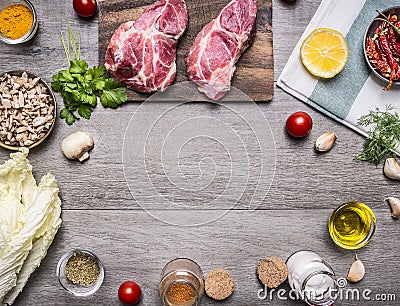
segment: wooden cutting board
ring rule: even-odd
[[[255,101],[267,101],[272,99],[274,82],[274,74],[272,35],[272,0],[258,0],[257,30],[255,39],[251,47],[242,55],[237,64],[237,68],[231,84],[245,93]],[[155,0],[132,0],[128,1],[124,0],[99,0],[99,63],[104,64],[105,52],[109,42],[114,32],[121,23],[131,20],[135,20],[149,5],[155,2]],[[189,20],[187,30],[181,39],[178,47],[177,58],[177,74],[175,82],[187,81],[186,72],[185,57],[187,52],[190,48],[196,36],[206,24],[219,14],[220,10],[231,0],[186,0]],[[129,101],[143,101],[150,95],[144,94],[140,94],[132,90],[128,90]]]

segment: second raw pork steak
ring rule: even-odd
[[[176,50],[178,41],[186,29],[188,20],[186,4],[184,0],[160,0],[145,10],[141,16],[135,21],[129,21],[120,25],[113,35],[107,49],[105,66],[109,73],[116,81],[124,83],[129,87],[139,92],[148,93],[156,91],[162,91],[174,81],[176,73]]]
[[[187,74],[190,80],[194,81],[198,86],[199,91],[204,92],[210,99],[217,100],[222,98],[230,88],[231,80],[235,70],[235,65],[241,55],[253,41],[255,34],[255,24],[257,12],[257,4],[256,0],[233,0],[223,8],[219,15],[203,28],[196,38],[193,45],[189,51],[186,59],[187,67]]]

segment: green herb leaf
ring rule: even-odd
[[[104,91],[105,90],[109,90],[119,88],[121,87],[121,84],[115,81],[114,79],[110,78],[109,79],[105,79]]]
[[[61,82],[57,81],[55,81],[51,83],[51,85],[52,89],[56,92],[60,92],[61,88]]]
[[[67,124],[70,125],[71,125],[76,121],[74,120],[78,119],[71,111],[66,108],[65,108],[61,110],[60,114],[60,118],[65,119]]]
[[[96,95],[92,95],[85,93],[81,95],[81,99],[83,103],[85,103],[89,104],[94,107],[97,105],[97,97]]]
[[[92,83],[95,89],[99,91],[103,90],[105,86],[107,79],[105,77],[102,77],[98,78],[92,81]]]
[[[91,114],[93,110],[91,106],[86,104],[81,104],[78,109],[78,111],[79,115],[86,119],[90,119],[91,115]]]
[[[84,74],[88,67],[88,63],[85,61],[76,59],[71,61],[70,62],[69,72],[72,74]]]
[[[61,82],[74,82],[74,79],[68,70],[60,70],[57,76],[57,80]]]
[[[101,77],[102,77],[105,72],[105,70],[104,66],[94,66],[87,71],[92,77],[92,79],[97,79]]]
[[[358,119],[358,125],[367,127],[368,126],[372,127],[368,132],[368,136],[363,145],[363,150],[355,158],[355,160],[362,161],[367,161],[372,163],[378,165],[382,159],[395,155],[395,151],[400,143],[400,119],[397,112],[392,113],[388,112],[394,109],[391,105],[387,105],[385,111],[380,111],[377,107],[375,111],[371,111],[367,114],[362,116]]]
[[[117,108],[118,106],[127,101],[127,94],[125,88],[120,87],[118,88],[110,89],[108,90],[104,89],[102,94],[100,98],[102,105],[105,107]]]

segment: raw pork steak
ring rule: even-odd
[[[233,0],[226,6],[222,10],[217,17],[207,24],[197,36],[193,45],[189,51],[186,60],[188,77],[198,85],[199,91],[204,92],[210,99],[217,100],[223,97],[230,88],[231,79],[235,70],[235,65],[241,55],[253,41],[255,34],[255,25],[257,10],[257,4],[256,0]]]
[[[145,10],[143,14],[135,21],[129,21],[120,25],[113,35],[107,49],[105,67],[113,78],[118,81],[124,83],[129,87],[140,92],[147,93],[164,90],[168,86],[174,81],[176,73],[176,49],[178,40],[182,35],[186,28],[188,19],[186,5],[184,0],[160,0]]]

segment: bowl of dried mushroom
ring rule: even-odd
[[[42,79],[33,73],[25,71],[16,70],[4,73],[0,78],[0,146],[12,150],[17,150],[21,147],[33,148],[42,143],[53,130],[56,117],[56,98],[50,86]]]

